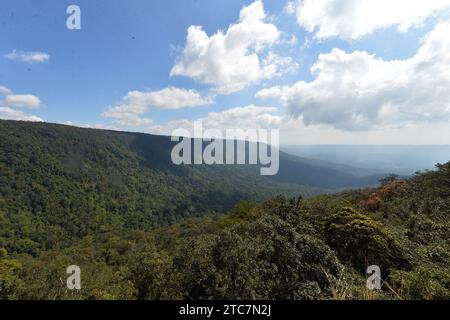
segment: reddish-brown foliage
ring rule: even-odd
[[[379,193],[381,197],[384,201],[387,201],[393,198],[400,196],[405,190],[405,186],[406,182],[397,180],[388,183],[383,186],[379,191]]]
[[[376,192],[371,194],[368,199],[360,202],[360,206],[366,211],[375,212],[381,210],[384,206],[386,202],[392,199],[401,195],[405,190],[405,181],[394,180],[387,183],[380,187]]]
[[[360,204],[363,209],[367,211],[375,212],[379,210],[384,206],[384,202],[383,200],[378,193],[372,193],[367,200],[361,202]]]

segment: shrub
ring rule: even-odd
[[[338,256],[344,263],[353,267],[360,272],[364,272],[369,265],[378,265],[384,269],[389,268],[391,264],[397,257],[399,250],[389,236],[384,232],[382,223],[374,220],[368,216],[358,213],[353,208],[343,208],[341,211],[333,215],[327,220],[325,228],[325,235],[326,243],[337,252]]]
[[[404,299],[413,300],[445,300],[450,299],[450,269],[421,267],[409,272],[401,271],[396,271],[391,274],[390,279],[392,282],[392,286],[397,293]]]

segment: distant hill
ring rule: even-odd
[[[336,190],[337,189],[353,188],[367,186],[374,186],[378,184],[379,180],[386,176],[386,173],[382,173],[375,170],[363,169],[315,160],[302,158],[283,153],[280,159],[280,169],[279,174],[271,178],[274,180],[289,183],[300,183],[312,186]]]
[[[303,145],[294,146],[290,145],[282,146],[281,150],[289,154],[310,159],[314,159],[319,162],[332,163],[333,168],[337,168],[337,164],[342,165],[341,169],[348,172],[345,167],[358,168],[366,176],[368,171],[373,174],[388,173],[411,176],[417,171],[432,170],[436,163],[446,163],[450,158],[450,144],[448,145],[431,145],[427,146],[415,145],[310,145]]]

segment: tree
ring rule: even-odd
[[[175,257],[172,283],[172,287],[177,287],[179,298],[190,299],[308,299],[323,298],[331,296],[330,283],[331,279],[341,277],[342,267],[332,250],[319,239],[311,235],[298,233],[297,230],[304,230],[293,225],[270,213],[267,212],[255,221],[238,225],[222,231],[216,236],[202,237],[188,242]]]
[[[154,245],[150,243],[145,243],[137,248],[129,260],[129,269],[126,278],[132,282],[135,292],[134,294],[136,299],[140,300],[149,299],[147,300],[161,299],[165,293],[165,271],[170,268],[170,260],[167,254],[162,251],[158,251]]]
[[[326,243],[337,252],[338,256],[343,262],[361,272],[365,272],[366,268],[370,265],[378,265],[386,270],[390,266],[392,262],[398,258],[399,251],[394,242],[383,229],[382,223],[378,222],[366,215],[361,214],[348,207],[335,214],[334,214],[326,221],[325,232]]]
[[[383,186],[387,184],[398,180],[398,175],[394,174],[389,174],[389,175],[385,177],[380,179],[379,181],[381,185],[382,186]]]
[[[17,260],[12,259],[8,258],[6,250],[4,248],[0,248],[0,300],[9,300],[18,298],[18,288],[22,282],[19,277],[19,273],[22,268],[22,264]]]

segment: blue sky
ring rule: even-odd
[[[239,126],[280,127],[289,121],[290,126],[281,128],[284,143],[407,143],[414,131],[422,144],[445,143],[441,134],[424,136],[419,132],[430,126],[447,130],[450,101],[445,93],[437,93],[443,104],[439,106],[429,97],[417,96],[442,121],[437,121],[424,110],[405,104],[410,100],[402,90],[391,92],[377,92],[373,99],[380,101],[379,105],[337,92],[346,88],[325,87],[309,69],[318,62],[320,54],[330,55],[334,48],[343,51],[335,53],[346,70],[353,67],[350,61],[362,59],[368,73],[376,78],[377,58],[386,64],[391,60],[405,62],[397,68],[412,73],[419,79],[423,78],[415,65],[405,63],[419,52],[427,36],[448,19],[446,1],[438,1],[429,8],[429,16],[405,17],[399,14],[389,21],[367,26],[367,33],[348,36],[348,27],[341,24],[347,17],[330,15],[327,19],[314,14],[313,5],[302,1],[263,0],[260,4],[265,16],[258,21],[259,25],[247,24],[259,28],[274,27],[277,32],[271,39],[264,37],[244,47],[249,50],[245,55],[256,55],[261,66],[270,53],[289,60],[272,63],[277,72],[256,73],[254,79],[243,79],[242,87],[230,89],[224,75],[213,75],[211,70],[199,70],[204,57],[188,57],[184,50],[187,45],[187,31],[190,26],[200,26],[209,38],[221,29],[225,35],[230,25],[239,23],[239,16],[244,7],[254,6],[251,14],[260,12],[254,1],[222,0],[147,1],[93,0],[1,0],[0,8],[0,86],[4,88],[1,117],[9,119],[32,115],[44,121],[136,131],[167,133],[172,129],[195,119],[215,120],[210,125],[225,126],[239,114],[249,122],[239,122]],[[177,100],[176,105],[155,105],[153,98],[145,95],[167,89],[191,90],[187,98],[184,91],[171,94],[183,94],[179,99],[195,98],[206,102],[196,104]],[[81,30],[67,30],[66,25],[66,8],[73,3],[81,8]],[[327,107],[328,101],[306,97],[330,91],[337,102],[345,99],[350,108],[343,111]],[[129,122],[108,111],[118,111],[130,115],[126,108],[132,109],[133,118],[145,119],[149,122]],[[28,95],[39,98],[39,106],[14,100],[13,95]],[[44,61],[24,61],[24,55],[43,52],[49,57]],[[136,111],[136,99],[126,100],[129,92],[145,93],[138,105],[146,110]],[[336,84],[341,81],[339,73],[329,71],[330,63],[325,63],[318,73],[337,75]],[[233,71],[232,60],[230,69],[219,70],[234,79],[242,79],[243,75]],[[283,88],[278,94],[261,95],[261,89]],[[182,60],[183,70],[171,76],[171,71]],[[446,67],[447,55],[432,58]],[[349,56],[355,51],[367,53],[363,57]],[[444,75],[437,86],[450,84]],[[335,34],[320,35],[329,26]],[[327,25],[333,18],[342,26]],[[300,22],[303,12],[309,13],[304,23]],[[387,113],[392,121],[379,120]],[[413,91],[408,82],[400,87]],[[389,139],[389,133],[398,135],[399,139]],[[300,82],[307,84],[305,88],[295,87]],[[394,81],[392,77],[376,81]],[[366,103],[362,111],[358,109],[362,103]],[[350,3],[349,16],[353,9]],[[355,85],[350,82],[347,89]],[[214,66],[220,66],[208,60]]]

